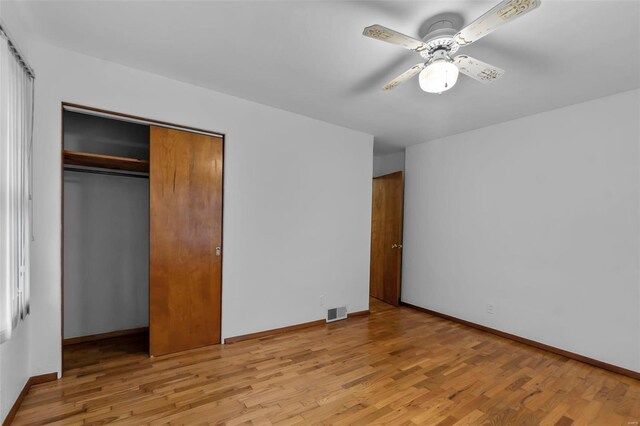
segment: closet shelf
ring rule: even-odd
[[[63,154],[64,164],[69,165],[92,167],[140,172],[149,172],[149,161],[130,158],[88,153],[73,151],[69,151],[65,150]]]

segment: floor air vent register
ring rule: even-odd
[[[341,306],[343,307],[339,307],[328,309],[327,312],[327,316],[326,321],[327,323],[339,320],[342,320],[347,318],[347,310],[346,306]]]

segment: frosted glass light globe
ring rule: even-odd
[[[440,59],[433,62],[420,72],[419,79],[419,84],[421,89],[426,92],[433,93],[441,93],[450,89],[456,84],[459,72],[457,66],[450,62],[444,59]]]

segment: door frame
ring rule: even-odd
[[[140,124],[167,128],[217,137],[222,139],[222,180],[221,229],[222,253],[220,278],[221,282],[220,289],[220,333],[222,337],[222,315],[223,307],[222,303],[224,255],[224,210],[225,152],[225,145],[226,137],[224,133],[197,128],[143,117],[69,102],[62,101],[60,110],[61,122],[60,153],[60,173],[61,183],[60,208],[61,218],[60,249],[61,263],[60,288],[61,292],[60,307],[61,322],[60,347],[61,362],[60,377],[65,374],[64,355],[64,244],[64,131],[64,112],[69,111]],[[223,340],[221,336],[221,344]]]

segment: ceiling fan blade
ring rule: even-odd
[[[476,80],[486,84],[491,83],[501,77],[505,72],[504,70],[473,58],[466,55],[459,55],[454,58],[454,63],[458,66],[459,71]]]
[[[383,88],[385,90],[389,90],[393,89],[402,83],[408,80],[416,75],[425,68],[426,65],[423,63],[419,63],[421,64],[417,64],[394,79],[385,84]]]
[[[540,5],[540,0],[504,0],[457,33],[454,37],[455,42],[460,46],[464,46],[474,42],[495,30],[502,25],[506,24],[535,9]]]
[[[407,49],[419,52],[427,50],[427,45],[422,41],[403,34],[377,24],[365,28],[362,34],[368,37],[384,41],[393,44],[399,45]]]

